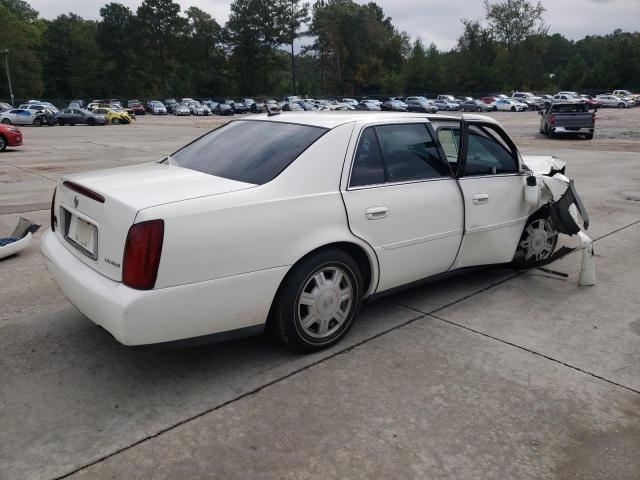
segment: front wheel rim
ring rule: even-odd
[[[343,326],[348,319],[354,303],[354,289],[353,284],[349,276],[342,268],[332,266],[322,268],[313,273],[306,281],[299,295],[296,308],[300,326],[304,334],[314,339],[324,339],[333,335]]]
[[[549,219],[538,219],[529,224],[525,230],[525,236],[520,242],[519,247],[523,254],[525,261],[532,261],[539,262],[550,258],[556,245],[558,237],[558,233]]]

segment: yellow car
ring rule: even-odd
[[[93,110],[93,114],[103,115],[106,117],[107,123],[115,125],[120,124],[130,124],[133,119],[127,112],[123,111],[116,111],[110,108],[97,108]]]

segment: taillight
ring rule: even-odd
[[[161,255],[164,232],[164,220],[152,220],[133,225],[129,230],[126,242],[123,261],[123,283],[132,288],[143,290],[153,289],[156,281]]]
[[[556,119],[555,115],[551,115],[549,119],[549,121],[551,125],[555,125]]]
[[[55,213],[55,204],[56,194],[57,188],[54,188],[54,190],[51,203],[50,220],[51,225],[51,229],[54,233],[57,223],[57,219]]]
[[[592,113],[592,121],[595,125],[596,119],[597,118],[595,113],[596,112]]]

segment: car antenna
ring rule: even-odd
[[[268,117],[269,117],[273,116],[278,115],[282,112],[278,111],[276,111],[272,110],[269,106],[266,106],[267,111],[268,113]]]

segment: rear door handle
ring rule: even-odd
[[[387,216],[389,209],[388,207],[370,207],[365,210],[365,217],[369,220],[374,220],[383,218]]]
[[[487,194],[477,194],[473,196],[473,202],[475,205],[479,205],[488,203],[489,199],[489,195]]]

